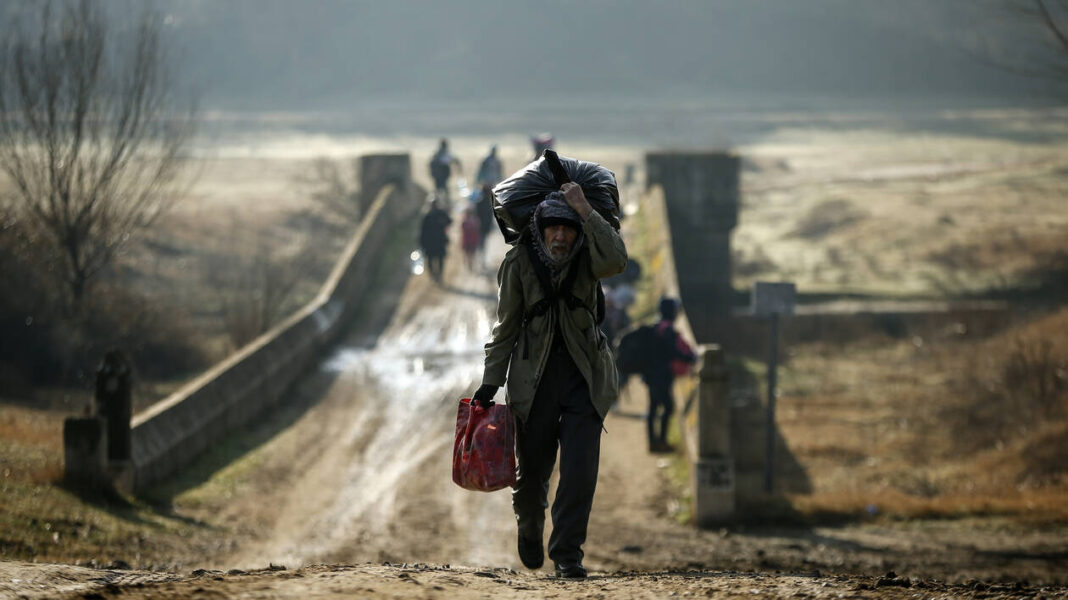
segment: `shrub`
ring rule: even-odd
[[[0,296],[0,362],[0,387],[10,393],[30,394],[33,385],[70,385],[89,382],[100,358],[107,350],[117,347],[125,350],[134,362],[139,374],[147,377],[173,378],[204,367],[208,362],[188,324],[172,307],[157,305],[121,287],[102,283],[76,315],[66,311],[54,292],[58,286],[42,257],[47,248],[37,242],[32,230],[13,220],[6,220],[0,228],[0,281],[5,281],[5,291]]]

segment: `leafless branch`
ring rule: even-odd
[[[1042,79],[1060,84],[1068,83],[1068,0],[995,0],[999,17],[997,21],[1006,31],[982,33],[975,49],[969,52],[974,57],[997,68],[1031,78]]]
[[[14,198],[22,213],[48,234],[61,253],[70,304],[75,308],[95,279],[112,262],[119,247],[150,225],[174,203],[173,193],[183,162],[183,154],[195,122],[195,109],[176,111],[173,105],[173,88],[160,15],[146,8],[131,31],[111,32],[102,4],[93,0],[64,0],[57,11],[55,2],[48,0],[36,15],[24,15],[13,23],[0,52],[0,169],[10,180]]]

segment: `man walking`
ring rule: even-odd
[[[497,145],[492,145],[487,156],[480,163],[476,177],[476,184],[479,186],[488,186],[491,188],[501,181],[503,177],[503,173],[502,164],[497,153],[498,149]]]
[[[429,170],[435,186],[435,195],[448,202],[449,198],[448,181],[454,166],[459,170],[462,169],[459,159],[449,152],[447,139],[442,138],[439,143],[438,150],[433,154],[429,163]]]
[[[622,272],[628,260],[624,243],[612,226],[592,209],[579,185],[567,182],[537,205],[524,239],[508,252],[498,272],[499,291],[496,322],[486,352],[483,382],[472,398],[487,407],[499,388],[507,382],[506,399],[517,421],[518,478],[513,491],[513,506],[518,526],[518,553],[524,565],[535,570],[544,563],[543,532],[550,476],[560,448],[560,478],[551,513],[553,527],[547,549],[558,577],[586,578],[582,551],[597,480],[600,435],[605,414],[618,396],[618,380],[612,353],[596,322],[598,280]]]
[[[673,450],[667,441],[667,434],[670,418],[674,412],[673,385],[676,374],[685,373],[696,360],[696,355],[675,329],[674,322],[678,313],[678,304],[676,300],[666,297],[661,299],[659,305],[660,319],[653,331],[651,348],[646,349],[650,357],[647,368],[642,372],[642,377],[648,388],[649,408],[647,415],[647,432],[650,452],[668,452]]]
[[[448,246],[448,227],[452,224],[452,219],[442,205],[441,198],[435,198],[421,220],[419,242],[427,261],[427,268],[432,280],[441,283],[443,275],[444,261]]]

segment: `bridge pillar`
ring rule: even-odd
[[[108,443],[106,422],[102,417],[70,417],[65,419],[63,429],[64,451],[64,480],[69,485],[91,489],[101,489],[109,486],[110,478],[108,473],[107,448]]]
[[[397,154],[376,154],[360,156],[358,166],[360,187],[359,198],[359,205],[361,217],[367,212],[379,192],[385,185],[394,184],[400,193],[405,194],[409,192],[411,180],[410,155],[406,153]]]
[[[694,519],[698,526],[706,527],[726,521],[734,516],[736,507],[735,468],[731,436],[731,409],[728,391],[727,371],[723,352],[718,345],[701,346],[699,352],[700,362],[696,409],[696,440],[697,456],[693,464]]]
[[[739,202],[739,157],[729,152],[717,151],[693,151],[689,152],[651,152],[646,154],[647,186],[660,185],[663,190],[672,237],[674,255],[681,295],[691,326],[698,341],[715,341],[717,336],[714,329],[716,320],[728,316],[732,300],[730,235],[737,222]]]

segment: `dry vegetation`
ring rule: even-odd
[[[903,517],[983,515],[1003,514],[1034,521],[1068,521],[1068,396],[1068,308],[983,340],[954,329],[896,341],[876,338],[842,347],[836,344],[810,343],[793,348],[788,366],[783,369],[779,421],[786,444],[801,464],[813,488],[812,494],[794,497],[797,507],[809,514],[863,515],[867,512]]]
[[[1054,113],[1043,124],[1025,115],[993,115],[989,124],[1013,130],[1011,135],[984,138],[927,134],[907,136],[882,132],[807,132],[821,141],[801,145],[799,131],[755,148],[745,177],[746,205],[736,237],[736,286],[743,287],[757,277],[795,280],[802,292],[858,292],[878,297],[997,297],[1014,303],[1011,326],[967,329],[949,313],[942,323],[896,338],[877,331],[852,342],[825,340],[795,345],[782,375],[780,425],[789,450],[796,455],[814,491],[794,498],[795,506],[808,514],[861,515],[872,513],[907,517],[1001,514],[1041,521],[1068,521],[1068,328],[1068,276],[1068,213],[1062,203],[1068,188],[1064,113]],[[752,362],[749,369],[759,375],[762,366]]]
[[[756,278],[781,277],[796,281],[801,291],[836,293],[847,291],[883,296],[944,297],[1010,291],[1034,282],[1034,275],[1067,251],[1068,217],[1063,200],[1068,193],[1068,147],[1062,142],[1068,133],[1068,113],[1055,111],[1029,113],[1006,112],[954,117],[945,120],[975,118],[966,133],[798,130],[780,132],[767,140],[738,150],[746,158],[743,185],[741,221],[733,236],[736,288],[747,289]]]

